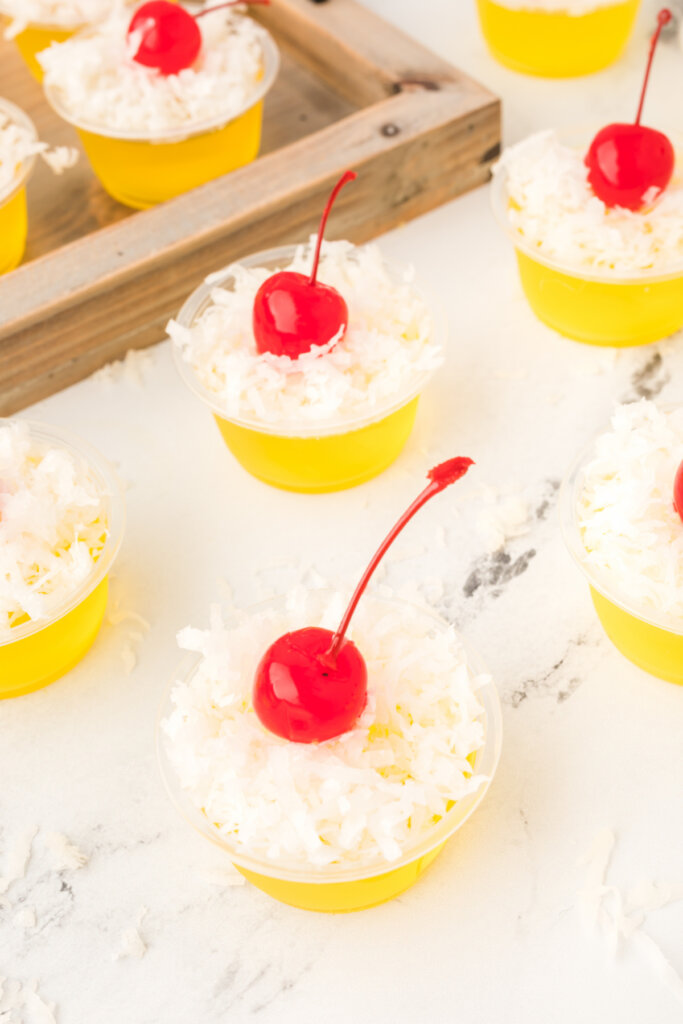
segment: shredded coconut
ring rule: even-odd
[[[611,421],[611,429],[597,439],[593,456],[585,467],[577,511],[578,521],[586,553],[585,562],[614,584],[616,591],[647,611],[666,614],[679,622],[683,622],[683,524],[673,505],[674,478],[683,457],[683,407],[672,411],[661,410],[652,402],[644,399],[639,402],[617,407]]]
[[[412,388],[421,375],[431,372],[443,362],[443,353],[434,335],[434,323],[424,300],[411,284],[395,280],[376,245],[356,247],[345,241],[323,242],[319,280],[336,288],[345,297],[349,310],[349,326],[343,339],[335,344],[316,346],[296,359],[257,351],[252,330],[252,313],[256,292],[274,270],[233,264],[229,269],[234,288],[213,288],[211,302],[191,328],[172,320],[167,331],[198,379],[227,416],[276,425],[316,424],[350,421],[379,412]],[[297,247],[291,262],[279,269],[310,273],[315,235],[307,245]]]
[[[454,802],[478,790],[484,778],[473,774],[469,759],[484,743],[486,721],[476,692],[489,678],[472,674],[455,630],[435,628],[434,618],[411,607],[365,598],[353,619],[352,638],[363,653],[368,669],[368,705],[353,730],[321,744],[293,744],[265,730],[252,708],[251,693],[256,667],[266,649],[278,635],[309,624],[335,629],[345,606],[345,595],[309,591],[302,587],[291,592],[283,610],[268,609],[246,616],[234,627],[225,626],[219,607],[212,608],[209,630],[187,628],[178,635],[181,648],[201,653],[200,666],[189,681],[177,681],[170,695],[174,709],[162,724],[168,756],[181,787],[225,839],[242,852],[301,867],[395,861],[406,846],[424,838]]]
[[[14,837],[13,841],[7,847],[4,852],[3,873],[0,877],[0,895],[4,895],[14,882],[24,878],[31,855],[33,841],[38,831],[38,826],[30,825],[22,832]]]
[[[627,0],[491,0],[498,6],[513,10],[523,11],[527,13],[562,14],[574,17],[578,17],[592,13],[597,10],[605,7],[624,6]]]
[[[24,423],[8,421],[0,426],[0,636],[7,636],[9,630],[28,621],[45,619],[89,577],[108,538],[105,496],[101,494],[90,469],[65,449],[47,446],[32,439],[28,426]]]
[[[13,921],[16,926],[28,930],[35,928],[37,922],[37,918],[35,909],[31,907],[22,907],[14,916]]]
[[[488,552],[492,553],[503,548],[508,541],[528,534],[531,527],[531,512],[527,498],[521,493],[500,494],[495,488],[489,488],[487,498],[482,504],[476,523],[477,531]]]
[[[38,140],[32,130],[26,125],[16,122],[7,110],[0,105],[0,196],[17,185],[22,173],[22,167],[31,156],[40,155],[56,174],[60,174],[66,169],[74,165],[78,158],[78,151],[67,147],[58,147],[50,152],[47,144]]]
[[[643,211],[609,208],[595,195],[588,182],[583,151],[564,145],[554,131],[543,131],[505,150],[494,171],[499,175],[504,173],[509,223],[528,247],[540,255],[577,269],[603,271],[612,276],[640,271],[666,271],[683,262],[683,168],[679,159],[672,179],[666,190]]]
[[[80,124],[108,130],[140,133],[144,138],[225,119],[224,123],[241,113],[256,95],[264,72],[264,49],[265,31],[250,17],[224,9],[201,18],[202,50],[194,65],[174,75],[164,75],[133,60],[140,39],[126,37],[131,12],[116,12],[96,29],[52,46],[38,56],[44,69],[46,87],[64,113]]]
[[[142,907],[139,911],[134,925],[124,930],[121,935],[119,949],[114,959],[136,958],[140,959],[143,958],[147,950],[147,946],[140,932],[141,925],[148,912],[148,907]]]
[[[50,832],[43,838],[50,855],[53,870],[58,871],[80,869],[88,863],[88,856],[74,844],[62,833]]]
[[[5,34],[7,38],[12,38],[30,25],[38,25],[71,29],[76,29],[103,19],[123,0],[0,0],[0,12],[13,19]]]

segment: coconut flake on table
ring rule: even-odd
[[[434,339],[434,324],[421,294],[410,284],[393,278],[377,245],[355,247],[347,241],[323,242],[318,279],[340,291],[349,307],[349,325],[345,337],[334,345],[316,346],[296,359],[257,351],[252,328],[252,311],[257,290],[274,270],[233,264],[228,270],[234,281],[233,289],[214,287],[210,304],[192,327],[184,327],[172,320],[167,331],[200,382],[226,415],[274,425],[338,422],[376,414],[413,388],[420,375],[431,372],[443,362],[442,348]],[[279,268],[310,274],[316,235],[307,244],[297,247],[291,262]]]
[[[661,270],[683,263],[683,165],[679,155],[672,180],[666,190],[643,211],[632,211],[617,207],[609,208],[595,195],[588,182],[588,170],[584,163],[585,151],[563,144],[554,131],[543,131],[505,150],[493,172],[506,175],[507,215],[511,226],[529,248],[548,258],[577,269],[601,271],[611,274]]]
[[[38,56],[45,73],[45,84],[68,115],[80,123],[107,130],[130,132],[152,137],[222,119],[226,122],[241,113],[258,91],[264,68],[264,30],[249,17],[231,10],[221,10],[201,18],[202,50],[194,65],[173,75],[164,75],[135,61],[133,56],[139,45],[138,33],[127,39],[130,11],[116,12],[93,31],[53,45]]]
[[[512,10],[524,11],[526,13],[562,14],[577,17],[589,14],[601,8],[616,6],[625,0],[492,0],[496,5]]]
[[[31,25],[54,26],[68,28],[78,28],[105,18],[113,9],[121,4],[125,0],[0,0],[0,12],[12,19],[5,33],[6,38],[12,38]]]
[[[26,424],[17,421],[0,424],[0,635],[7,635],[12,628],[27,621],[45,619],[89,577],[107,540],[106,500],[89,468],[66,450],[33,440]]]
[[[673,490],[676,473],[683,458],[683,407],[667,412],[645,398],[636,403],[618,406],[612,418],[610,429],[597,439],[592,457],[585,466],[581,492],[578,499],[577,516],[585,553],[585,564],[613,584],[617,592],[647,612],[661,613],[683,622],[683,524],[673,505]]]
[[[254,712],[251,699],[255,670],[265,650],[281,634],[306,625],[334,629],[341,617],[348,595],[296,589],[289,594],[285,608],[243,614],[228,627],[218,606],[212,608],[209,629],[183,629],[178,638],[181,648],[201,654],[197,669],[188,681],[177,680],[171,692],[172,710],[162,724],[165,749],[181,789],[236,851],[287,865],[319,868],[338,863],[345,865],[394,862],[406,847],[424,839],[454,802],[478,790],[485,778],[473,774],[469,758],[484,745],[486,718],[477,691],[490,680],[471,671],[460,640],[453,629],[436,629],[431,614],[420,615],[413,607],[366,598],[354,617],[350,636],[363,653],[368,669],[368,705],[352,731],[320,744],[293,744],[267,731]]]
[[[15,122],[7,112],[0,107],[0,193],[4,193],[12,187],[21,174],[22,165],[32,156],[39,155],[57,175],[76,164],[78,157],[78,151],[64,146],[50,150],[47,143],[39,141],[25,125]]]

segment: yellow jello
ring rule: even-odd
[[[60,43],[66,41],[79,30],[79,25],[69,29],[61,27],[36,24],[32,24],[16,35],[15,42],[33,77],[41,83],[43,79],[43,70],[37,59],[37,54],[46,49],[53,43]]]
[[[483,34],[492,55],[504,65],[520,72],[547,77],[568,77],[585,75],[609,66],[619,57],[627,42],[638,11],[640,0],[621,0],[582,14],[572,14],[570,0],[566,10],[549,11],[528,0],[528,7],[513,9],[493,0],[476,0]]]
[[[107,604],[108,574],[121,545],[124,522],[124,509],[122,493],[112,468],[95,450],[62,431],[31,423],[31,438],[41,445],[65,449],[78,461],[86,463],[108,501],[107,527],[108,537],[92,572],[76,591],[68,596],[47,620],[28,620],[16,625],[7,633],[0,634],[0,699],[21,696],[42,688],[60,678],[80,661],[94,642],[103,620]]]
[[[35,165],[35,156],[30,156],[17,168],[15,177],[4,193],[0,193],[0,274],[6,273],[18,266],[23,258],[26,245],[28,226],[26,192],[26,183]],[[37,138],[35,127],[29,118],[17,107],[4,99],[0,99],[0,114],[6,115],[9,119],[25,128],[33,138]]]
[[[257,156],[260,148],[264,97],[274,83],[279,67],[279,53],[276,44],[263,30],[263,75],[247,107],[226,122],[224,116],[188,127],[145,134],[110,129],[105,126],[87,123],[65,107],[56,88],[46,84],[46,97],[57,113],[76,128],[94,171],[106,191],[119,202],[136,209],[145,209],[175,197],[252,162]]]
[[[157,727],[157,753],[161,774],[169,796],[183,817],[200,833],[222,849],[239,872],[253,884],[276,900],[298,908],[317,912],[342,913],[367,909],[392,899],[415,884],[441,852],[449,838],[464,825],[485,797],[498,765],[502,743],[502,716],[496,686],[490,681],[476,691],[485,713],[485,736],[483,746],[470,758],[474,772],[486,778],[476,792],[454,803],[446,815],[434,821],[433,828],[389,866],[373,862],[372,866],[332,864],[324,868],[285,868],[270,860],[249,856],[225,839],[207,817],[194,805],[186,792],[180,787],[166,751],[166,743],[161,730],[161,723],[173,710],[169,689],[162,702]],[[198,665],[196,657],[188,657],[176,678],[190,678]],[[436,629],[449,629],[443,620],[420,607],[415,613],[433,618]],[[477,673],[483,671],[478,662],[469,655],[468,660]],[[276,599],[259,607],[283,601]]]

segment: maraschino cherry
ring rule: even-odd
[[[649,127],[642,126],[640,122],[655,49],[662,29],[672,18],[671,10],[663,9],[659,12],[657,27],[651,41],[649,56],[635,124],[613,123],[604,128],[595,136],[584,161],[589,169],[588,180],[596,195],[609,207],[617,206],[636,211],[655,199],[667,186],[672,177],[675,161],[675,153],[671,142],[665,134]]]
[[[346,636],[351,619],[370,579],[387,550],[410,520],[426,502],[462,477],[473,463],[470,458],[458,457],[441,464],[428,472],[429,483],[394,526],[373,557],[358,585],[336,632],[317,627],[304,628],[286,634],[273,643],[263,657],[257,669],[253,692],[254,708],[263,725],[274,734],[295,742],[305,743],[326,741],[350,730],[364,709],[367,701],[367,669],[360,651]]]
[[[683,521],[683,462],[681,462],[676,475],[674,483],[674,506],[680,517]]]
[[[357,177],[355,172],[347,171],[336,184],[324,209],[319,228],[312,270],[309,276],[297,272],[281,271],[268,278],[259,289],[255,298],[253,313],[253,330],[258,352],[282,355],[295,359],[315,346],[326,345],[334,339],[341,340],[348,326],[349,313],[345,299],[335,288],[317,281],[322,241],[330,211],[341,189]]]
[[[271,0],[232,0],[205,9],[194,15],[172,0],[150,0],[138,9],[131,20],[128,30],[129,37],[134,33],[140,33],[139,47],[133,58],[136,62],[158,70],[165,76],[175,74],[193,65],[200,52],[203,38],[197,20],[212,12],[244,2],[268,4]]]

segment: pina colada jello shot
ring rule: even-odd
[[[616,408],[610,428],[599,435],[581,455],[564,483],[561,504],[563,530],[569,549],[588,580],[595,608],[607,635],[625,656],[652,675],[683,685],[683,407],[658,408],[654,402],[644,400]]]
[[[618,58],[628,41],[641,0],[476,0],[483,34],[491,52],[501,63],[519,72],[547,77],[569,77],[589,74],[608,66]]]
[[[339,182],[325,212],[318,235],[306,245],[290,246],[254,255],[211,276],[193,293],[169,329],[180,374],[194,393],[212,410],[224,439],[234,456],[251,474],[276,487],[303,492],[325,492],[351,487],[378,475],[399,456],[413,427],[420,395],[443,358],[440,326],[412,278],[412,271],[388,265],[375,245],[356,247],[345,241],[323,242],[325,220],[335,194],[353,175],[348,173]]]
[[[215,608],[208,631],[188,628],[179,635],[180,646],[193,653],[183,666],[163,704],[158,735],[159,762],[170,795],[189,822],[225,850],[232,862],[252,883],[278,900],[309,910],[336,912],[358,910],[389,900],[414,883],[482,800],[496,769],[501,745],[500,709],[494,683],[467,654],[455,630],[429,610],[389,597],[360,599],[374,569],[395,536],[422,504],[464,474],[471,460],[456,458],[432,471],[429,484],[379,548],[345,612],[342,593],[299,588],[286,598],[272,600],[226,621]]]
[[[609,124],[590,139],[566,141],[553,131],[541,132],[506,150],[495,170],[492,195],[495,214],[514,245],[523,289],[534,312],[544,323],[570,338],[597,345],[631,346],[652,342],[676,332],[683,324],[683,148],[676,150],[666,134],[640,124],[644,90],[635,124]],[[662,12],[650,55],[651,62],[655,41],[669,14]]]
[[[279,64],[278,50],[270,35],[249,16],[235,10],[233,4],[195,6],[191,13],[181,5],[164,0],[154,0],[137,8],[117,9],[105,22],[41,53],[46,97],[58,114],[76,127],[95,172],[105,189],[120,202],[135,208],[147,208],[204,184],[254,160],[259,151],[264,97],[275,80]]]
[[[37,58],[37,54],[49,47],[53,42],[63,42],[80,30],[102,20],[117,6],[122,6],[126,0],[0,0],[0,12],[10,20],[5,32],[6,37],[13,38],[27,65],[34,77],[41,81],[43,76],[43,70]]]
[[[103,619],[107,600],[108,574],[119,549],[123,531],[123,499],[112,468],[95,450],[55,428],[20,421],[0,420],[0,698],[16,697],[44,687],[66,673],[80,661],[94,641]]]

